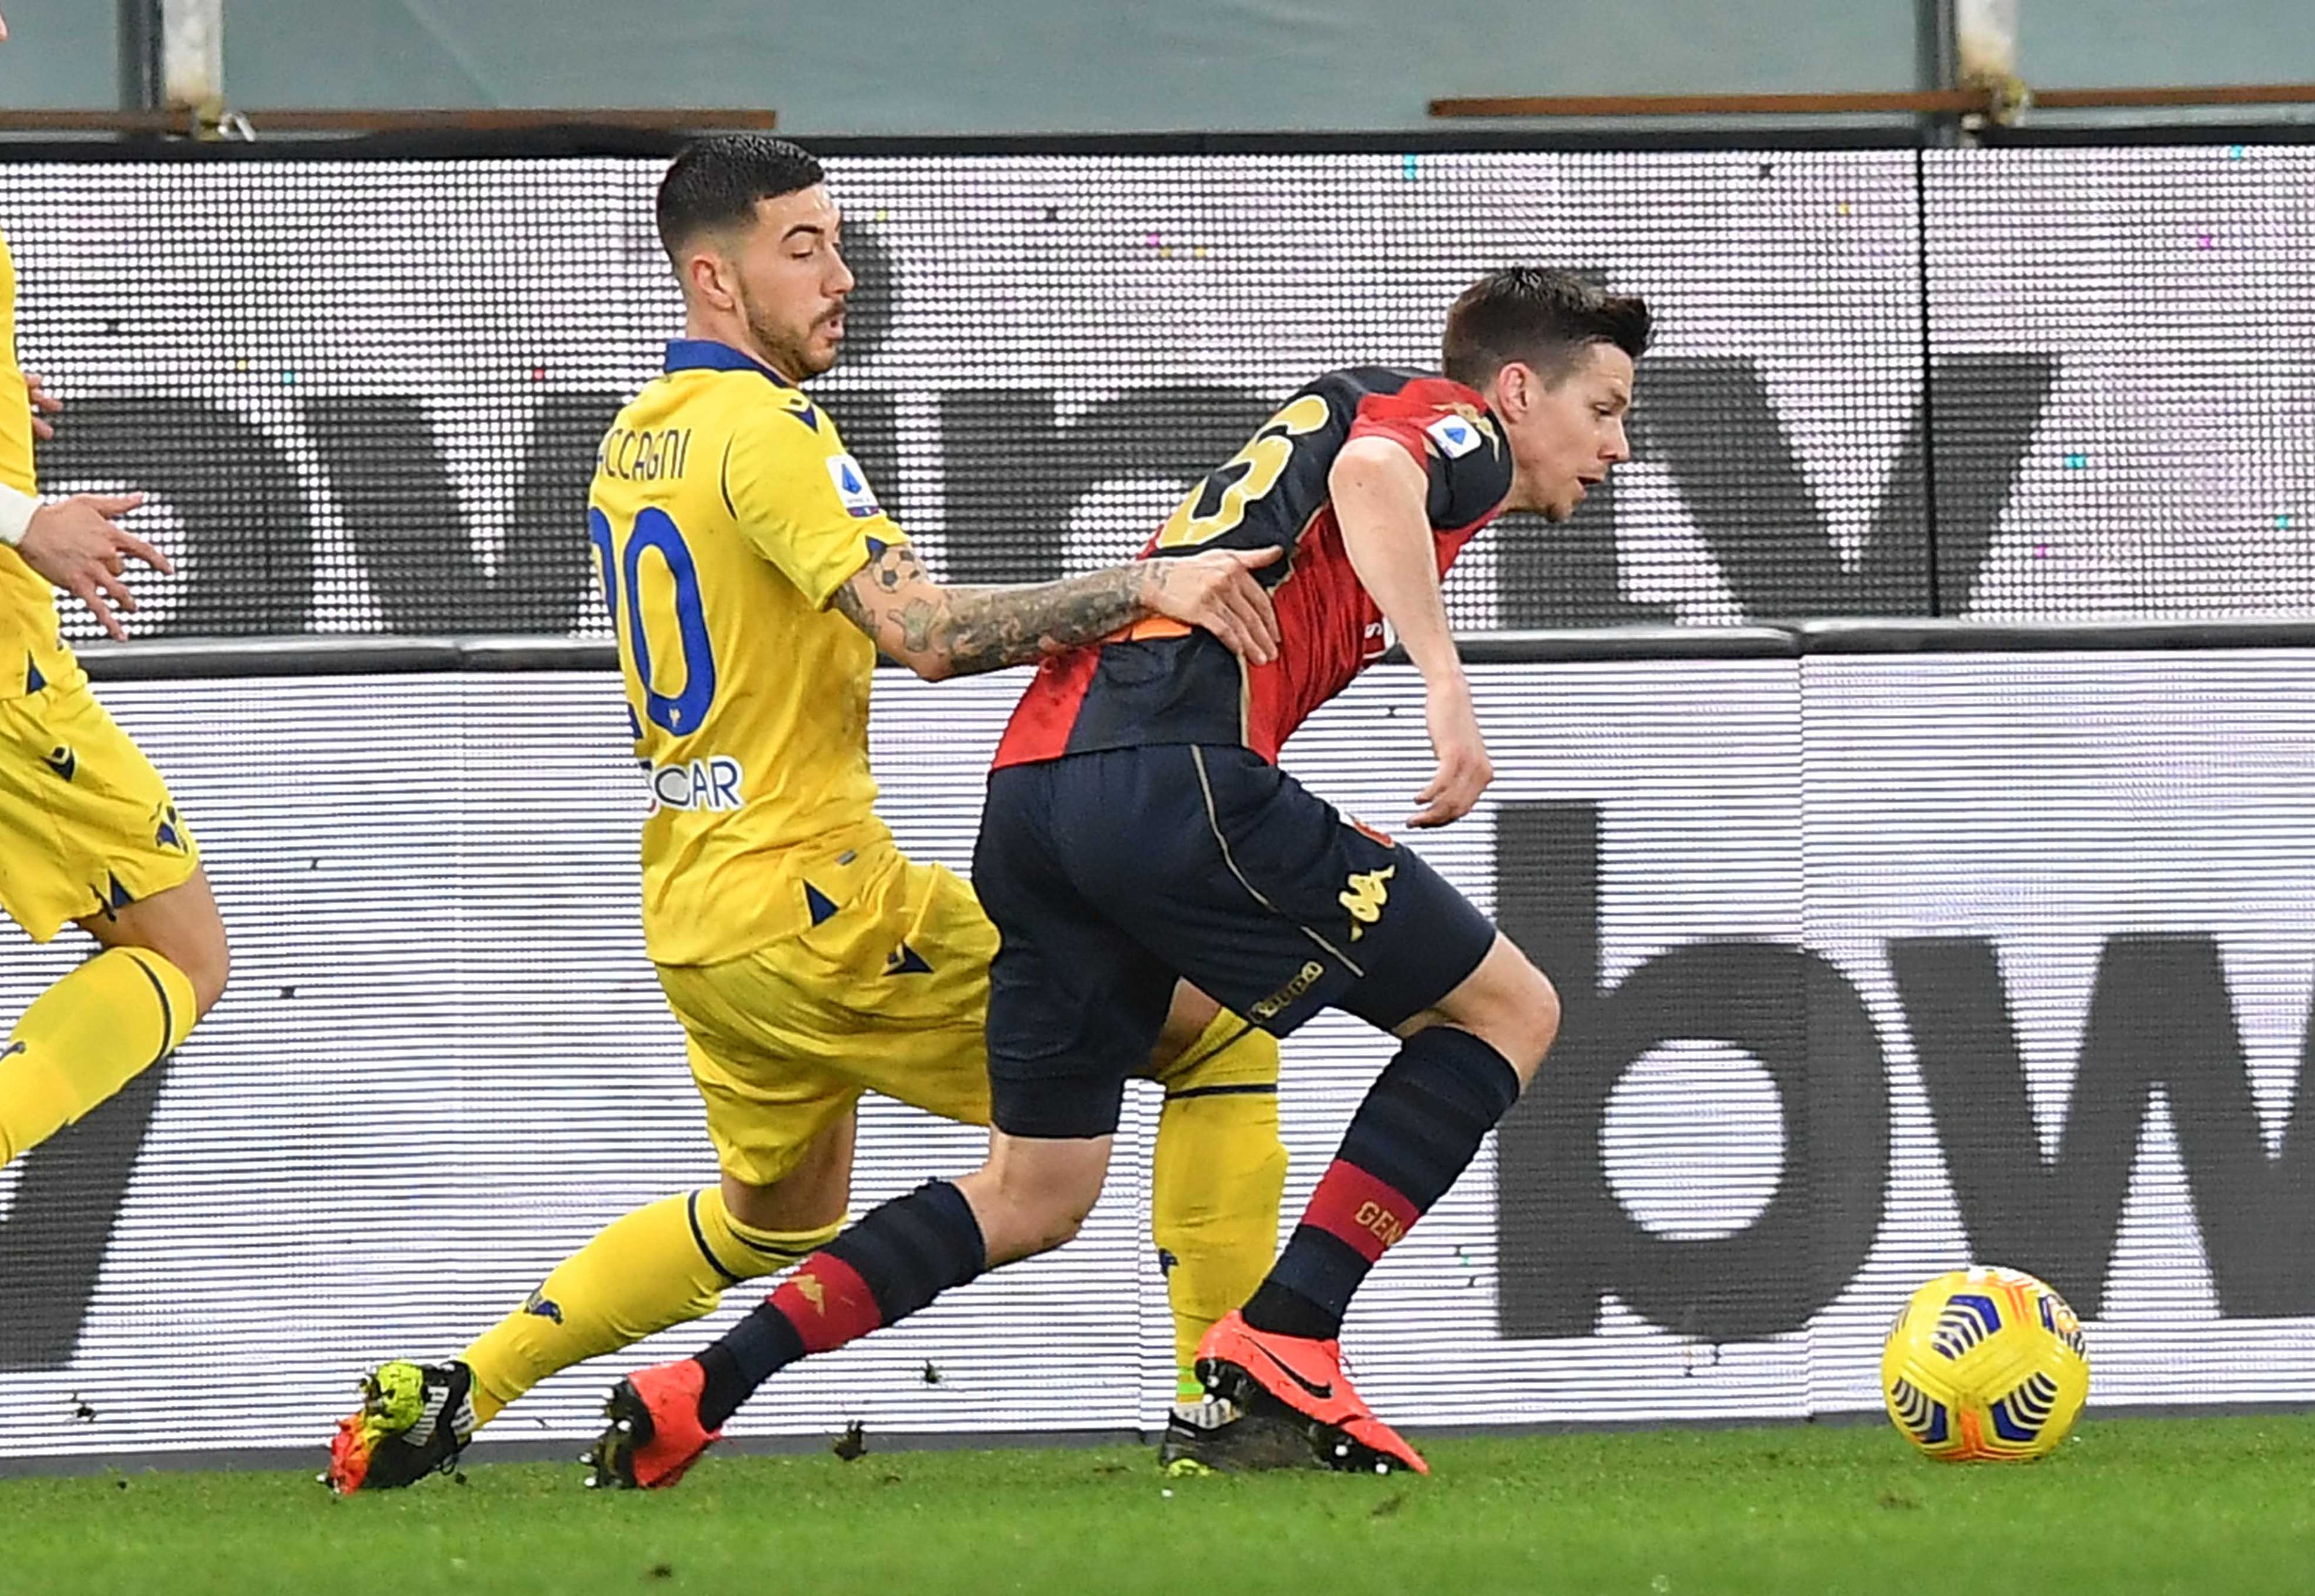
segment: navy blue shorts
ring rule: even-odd
[[[1253,751],[1227,746],[1158,745],[1080,754],[993,771],[973,862],[974,889],[1002,936],[991,972],[988,1036],[994,1124],[1010,1135],[1085,1138],[1115,1130],[1125,1079],[1145,1071],[1179,976],[1274,1034],[1286,1035],[1322,1007],[1340,1007],[1387,1031],[1440,1002],[1476,969],[1494,942],[1494,926],[1413,852],[1353,823]]]

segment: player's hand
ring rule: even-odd
[[[35,437],[42,441],[52,441],[56,436],[56,428],[44,417],[62,412],[65,402],[45,391],[43,377],[39,373],[24,372],[23,377],[31,413],[31,426]]]
[[[1406,822],[1414,829],[1430,829],[1447,825],[1468,813],[1492,781],[1494,773],[1466,679],[1459,677],[1428,685],[1425,701],[1426,724],[1438,766],[1432,780],[1417,795],[1418,808]]]
[[[173,566],[157,549],[118,526],[113,520],[143,504],[143,493],[76,496],[43,504],[31,517],[17,552],[33,571],[84,603],[112,638],[125,641],[127,634],[114,610],[133,614],[137,603],[121,579],[127,559],[133,558],[164,574],[173,573]]]
[[[1273,545],[1257,550],[1212,550],[1189,556],[1147,561],[1143,600],[1151,613],[1206,630],[1215,635],[1244,661],[1258,666],[1277,659],[1282,636],[1270,596],[1252,572],[1282,556],[1283,550]]]

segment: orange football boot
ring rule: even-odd
[[[656,1489],[672,1486],[723,1433],[706,1432],[698,1418],[698,1405],[704,1389],[705,1370],[696,1360],[688,1358],[637,1371],[614,1386],[604,1409],[610,1423],[583,1460],[592,1468],[585,1483],[591,1488]]]
[[[1246,1414],[1286,1412],[1303,1420],[1312,1449],[1322,1462],[1338,1470],[1387,1472],[1404,1469],[1427,1475],[1429,1467],[1410,1444],[1372,1414],[1342,1371],[1338,1341],[1292,1337],[1255,1329],[1235,1310],[1212,1326],[1200,1343],[1195,1370],[1211,1395],[1234,1403]]]

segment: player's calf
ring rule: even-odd
[[[1277,1248],[1280,1203],[1289,1156],[1280,1136],[1277,1042],[1231,1014],[1217,1018],[1206,1042],[1157,1072],[1166,1090],[1152,1164],[1150,1228],[1163,1265],[1175,1334],[1177,1386],[1160,1450],[1160,1466],[1203,1465],[1229,1472],[1278,1465],[1261,1462],[1255,1427],[1239,1423],[1235,1410],[1207,1396],[1193,1373],[1198,1346],[1213,1324],[1246,1301],[1268,1271]],[[1288,1451],[1286,1466],[1308,1462],[1306,1447]]]
[[[1557,991],[1548,978],[1507,938],[1499,934],[1477,969],[1432,1009],[1400,1029],[1403,1036],[1440,1023],[1465,1031],[1486,1043],[1512,1067],[1522,1088],[1532,1078],[1557,1037],[1562,1012]]]
[[[1487,1134],[1518,1100],[1522,1082],[1511,1062],[1486,1042],[1468,1031],[1441,1024],[1412,1035],[1373,1083],[1348,1128],[1334,1161],[1323,1175],[1289,1244],[1246,1308],[1249,1325],[1287,1334],[1326,1341],[1337,1334],[1351,1296],[1385,1252],[1400,1242],[1459,1179]]]
[[[934,1181],[881,1206],[810,1258],[756,1310],[695,1359],[643,1372],[614,1393],[609,1425],[589,1457],[594,1484],[671,1484],[766,1379],[803,1357],[833,1350],[919,1311],[942,1293],[1074,1230],[1098,1193],[1108,1142],[1024,1143],[998,1134],[980,1182],[988,1207],[983,1214],[958,1183]]]

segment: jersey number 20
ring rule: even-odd
[[[602,584],[615,634],[624,624],[634,677],[643,689],[646,719],[675,736],[691,735],[704,723],[717,690],[716,669],[695,561],[675,521],[656,507],[639,511],[621,550],[616,543],[610,521],[600,510],[589,510],[590,536],[599,556]],[[681,654],[682,690],[671,697],[656,691],[650,634],[643,610],[642,563],[647,551],[658,554],[672,586],[677,642]]]

